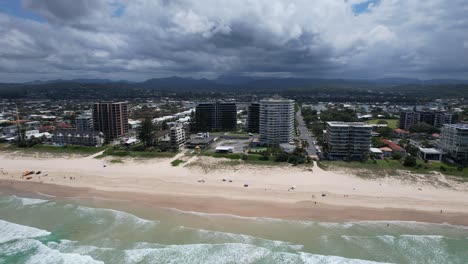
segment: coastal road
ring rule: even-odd
[[[301,111],[300,110],[296,112],[296,118],[298,122],[298,129],[300,134],[299,137],[300,140],[304,140],[308,142],[308,146],[306,150],[309,156],[318,156],[317,153],[317,149],[315,145],[316,140],[315,137],[313,137],[308,129],[305,124]]]

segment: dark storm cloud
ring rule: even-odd
[[[419,1],[415,0],[382,0],[376,4],[363,0],[296,0],[292,1],[276,0],[239,1],[201,0],[23,0],[23,7],[45,18],[46,22],[42,23],[0,12],[0,78],[4,81],[17,81],[34,79],[98,77],[117,79],[125,78],[134,80],[171,75],[202,77],[213,77],[224,74],[253,74],[273,76],[280,74],[286,76],[378,78],[388,76],[402,76],[426,78],[466,78],[468,55],[468,2],[463,0],[446,1],[438,0]],[[366,12],[354,13],[353,6],[357,4]]]
[[[97,19],[104,16],[105,12],[110,10],[104,1],[96,0],[23,0],[23,6],[27,9],[36,12],[50,22],[50,23],[67,25],[80,27],[86,25],[88,19]]]

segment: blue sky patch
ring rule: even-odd
[[[123,4],[115,4],[114,7],[115,8],[113,14],[114,17],[121,17],[125,12],[126,6]]]
[[[34,20],[40,22],[45,22],[45,19],[35,13],[30,11],[30,10],[23,8],[21,1],[17,0],[0,0],[0,12],[8,14],[8,15],[27,19]]]
[[[367,12],[369,12],[369,5],[373,4],[376,5],[380,3],[380,0],[368,0],[362,3],[353,5],[352,7],[353,13],[357,15]]]

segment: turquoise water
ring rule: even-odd
[[[215,263],[383,263],[468,263],[468,229],[462,227],[409,222],[363,222],[325,223],[305,221],[292,221],[261,218],[247,218],[225,215],[212,215],[151,208],[139,208],[129,204],[98,200],[83,201],[25,198],[0,193],[0,264],[21,263]]]

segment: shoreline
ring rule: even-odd
[[[293,204],[285,203],[278,203],[244,200],[233,200],[217,197],[202,197],[166,195],[103,191],[91,188],[73,187],[43,183],[18,181],[0,180],[0,193],[11,195],[21,194],[38,198],[61,199],[76,201],[95,199],[127,204],[136,203],[141,207],[151,209],[175,210],[184,213],[204,214],[254,218],[268,218],[286,220],[296,220],[337,223],[355,221],[382,221],[386,222],[397,221],[404,221],[437,224],[445,224],[468,227],[468,213],[462,213],[445,212],[441,213],[393,208],[385,208],[381,209],[349,206],[339,206],[322,203],[302,202]]]
[[[16,153],[0,153],[0,189],[10,193],[25,193],[32,195],[55,196],[59,199],[63,198],[74,199],[106,199],[131,203],[149,208],[174,208],[182,211],[215,214],[228,214],[246,217],[257,217],[334,222],[353,221],[412,221],[432,223],[447,223],[457,225],[468,226],[468,183],[454,181],[440,174],[428,175],[379,175],[372,179],[359,178],[349,171],[325,171],[317,166],[309,167],[276,166],[272,167],[245,165],[226,166],[226,160],[207,157],[185,156],[182,152],[172,159],[152,159],[146,160],[126,159],[119,163],[114,164],[108,159],[95,159],[91,156],[87,157],[33,157]],[[43,171],[38,175],[33,175],[31,180],[22,179],[21,175],[24,170]],[[182,166],[171,166],[171,160],[180,159],[185,161]]]

